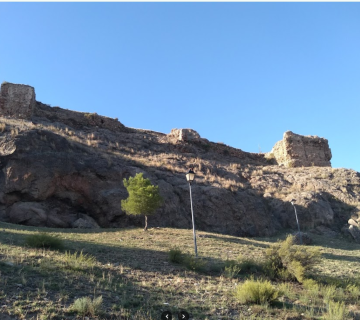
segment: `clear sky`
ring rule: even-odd
[[[304,135],[316,135],[328,139],[333,156],[332,167],[351,168],[360,172],[360,3],[185,3],[0,3],[0,80],[31,85],[35,88],[37,101],[77,111],[92,112],[119,119],[126,126],[168,133],[174,128],[192,128],[211,141],[224,143],[249,152],[268,152],[287,130]]]

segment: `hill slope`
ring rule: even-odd
[[[55,227],[121,227],[142,224],[142,218],[127,217],[120,207],[120,201],[128,196],[122,183],[123,179],[141,172],[159,187],[166,204],[153,216],[149,217],[149,226],[190,228],[191,221],[188,184],[185,178],[186,169],[193,166],[196,173],[196,181],[193,185],[194,210],[197,229],[238,236],[271,236],[283,228],[296,228],[296,221],[290,200],[295,198],[301,228],[312,229],[319,233],[339,232],[348,229],[348,221],[351,217],[356,226],[360,207],[360,174],[352,170],[332,168],[328,166],[299,167],[301,161],[295,162],[298,167],[287,167],[280,164],[276,155],[250,153],[201,138],[192,130],[173,130],[169,135],[146,130],[128,128],[115,119],[48,106],[36,101],[29,86],[2,84],[0,110],[1,114],[0,153],[0,220],[27,225]],[[319,158],[322,166],[330,162]],[[286,152],[287,145],[280,152]],[[325,158],[330,156],[325,151]]]

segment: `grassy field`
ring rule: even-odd
[[[197,233],[198,250],[200,259],[177,263],[169,262],[169,251],[176,247],[189,257],[193,254],[192,230],[164,228],[153,228],[145,232],[139,228],[87,230],[36,228],[0,223],[0,319],[159,319],[164,310],[170,310],[176,320],[178,311],[185,310],[194,319],[360,319],[360,245],[345,240],[313,235],[313,246],[320,249],[322,256],[320,263],[315,266],[310,275],[318,283],[310,285],[287,281],[272,280],[272,285],[280,293],[273,303],[253,304],[241,304],[235,293],[238,286],[251,277],[267,279],[256,267],[254,262],[263,263],[266,248],[278,240],[286,238],[286,233],[272,238],[242,238],[201,231]],[[30,247],[29,235],[38,235],[44,232],[59,239],[64,248],[58,250]],[[226,269],[226,264],[229,260],[252,261],[253,265],[247,271]]]

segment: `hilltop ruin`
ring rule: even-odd
[[[191,166],[196,171],[196,181],[193,185],[195,217],[198,229],[240,236],[264,236],[271,235],[282,229],[296,227],[291,199],[295,198],[301,227],[321,232],[339,232],[343,226],[348,231],[348,221],[359,221],[360,197],[360,175],[356,171],[331,168],[331,152],[326,139],[311,136],[306,137],[286,132],[282,141],[276,143],[270,154],[250,153],[224,144],[211,142],[192,129],[174,129],[168,134],[127,127],[117,120],[92,113],[77,112],[47,105],[36,100],[34,87],[3,82],[0,94],[0,220],[27,225],[69,228],[119,227],[142,224],[142,218],[128,216],[121,210],[120,201],[128,196],[122,183],[123,179],[140,172],[158,186],[165,201],[163,206],[149,220],[149,226],[187,228],[191,227],[191,217],[189,213],[189,191],[184,172]]]

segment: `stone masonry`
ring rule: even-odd
[[[181,141],[186,141],[199,140],[200,138],[200,136],[195,130],[191,129],[172,129],[170,133],[168,134],[168,138],[170,138],[170,140]]]
[[[330,167],[331,163],[330,161],[332,156],[327,139],[316,137],[318,136],[304,136],[296,134],[290,131],[284,132],[283,140],[277,142],[270,153],[273,155],[279,165],[283,165],[286,167],[299,167],[303,166],[306,167],[313,166]]]
[[[30,119],[33,114],[35,106],[35,92],[33,87],[26,85],[14,84],[5,82],[1,85],[0,96],[0,116],[8,116],[16,118],[25,119]]]

